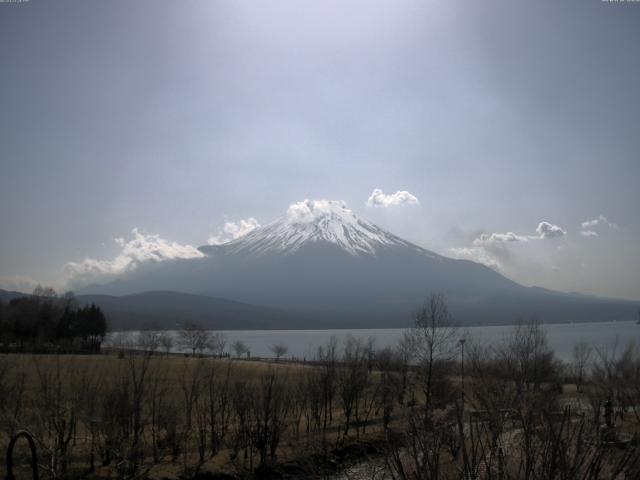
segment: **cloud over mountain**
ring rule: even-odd
[[[495,233],[487,234],[483,233],[477,238],[473,240],[473,245],[477,247],[481,247],[485,246],[505,243],[518,242],[525,242],[529,240],[529,237],[525,236],[518,235],[512,232],[505,233]]]
[[[133,238],[129,240],[122,238],[116,238],[115,242],[121,249],[114,259],[106,260],[87,258],[80,262],[68,262],[64,267],[65,272],[72,282],[77,281],[82,282],[90,281],[98,277],[117,275],[135,269],[141,264],[148,262],[158,262],[175,259],[184,259],[197,258],[205,256],[198,249],[190,245],[185,245],[163,239],[157,234],[146,234],[136,228],[132,229]]]
[[[332,201],[324,199],[314,200],[305,199],[305,200],[291,204],[288,208],[286,215],[287,219],[288,220],[294,223],[306,223],[311,222],[320,217],[331,213],[332,207],[336,207],[346,209],[345,203],[340,201]]]
[[[226,221],[221,232],[219,231],[217,235],[211,235],[208,240],[208,245],[217,245],[229,242],[245,235],[252,231],[256,228],[260,227],[260,223],[253,217],[248,217],[250,218],[240,220],[236,222],[232,221]]]
[[[367,206],[380,207],[385,207],[407,205],[414,205],[419,204],[418,198],[407,191],[398,191],[392,194],[386,194],[380,189],[377,188],[373,190],[366,203]]]
[[[520,235],[513,232],[499,233],[483,233],[473,240],[471,247],[449,248],[448,252],[457,258],[472,260],[498,270],[503,270],[507,263],[512,261],[512,254],[508,247],[509,244],[519,243],[564,237],[567,233],[564,229],[557,225],[552,224],[546,221],[541,221],[536,228],[536,235]]]

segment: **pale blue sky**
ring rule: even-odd
[[[112,260],[122,248],[113,238],[133,239],[132,228],[184,245],[202,245],[227,222],[254,217],[262,224],[284,213],[289,204],[307,198],[344,200],[355,212],[405,238],[443,254],[465,256],[492,264],[517,281],[564,290],[640,299],[640,193],[640,4],[595,1],[272,1],[34,1],[0,4],[0,288],[36,282],[64,284],[64,264],[89,258]],[[533,238],[542,220],[563,228],[564,237],[489,244],[478,240],[481,234],[512,232]],[[389,193],[406,189],[419,199],[420,205],[366,207],[365,202],[375,187]],[[593,227],[598,236],[581,234],[581,223],[602,215],[609,220]]]

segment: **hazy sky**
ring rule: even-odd
[[[31,0],[25,3],[0,3],[0,287],[28,289],[34,281],[63,286],[73,271],[64,265],[92,258],[97,269],[135,258],[144,247],[161,251],[159,257],[193,253],[191,247],[233,236],[285,213],[289,205],[306,198],[343,200],[358,214],[437,253],[483,261],[523,284],[640,300],[640,3],[592,0],[515,2],[511,1],[206,1]]]

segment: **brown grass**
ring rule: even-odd
[[[5,372],[1,382],[3,390],[24,381],[24,390],[12,401],[20,404],[22,410],[15,425],[8,425],[7,416],[11,413],[5,411],[0,420],[0,452],[6,451],[10,432],[23,428],[33,432],[37,435],[43,431],[38,421],[42,414],[38,401],[43,391],[43,383],[60,373],[59,380],[63,397],[70,398],[89,381],[97,382],[98,392],[130,375],[131,362],[140,365],[143,360],[142,354],[129,352],[121,359],[116,354],[88,355],[8,354],[0,356],[0,368]],[[294,390],[296,383],[303,378],[305,373],[318,368],[314,366],[285,362],[185,357],[181,355],[170,355],[154,354],[149,359],[146,385],[157,379],[166,387],[165,394],[169,401],[179,405],[184,401],[184,394],[181,388],[183,381],[197,370],[213,368],[221,375],[230,368],[230,383],[244,381],[257,386],[265,375],[274,373]],[[322,440],[318,435],[308,435],[303,439],[294,437],[292,425],[287,428],[278,449],[278,462],[304,458],[327,442],[330,446],[351,441],[341,435],[343,416],[337,397],[333,404],[333,424]],[[188,452],[184,453],[178,461],[173,461],[166,452],[159,463],[154,462],[149,447],[145,447],[143,466],[140,471],[148,478],[177,478],[190,468],[199,463],[195,449],[192,444]],[[88,426],[80,420],[74,436],[70,470],[74,476],[85,469],[90,449]],[[237,472],[237,466],[230,458],[230,448],[224,447],[217,455],[197,467],[199,471],[228,472]],[[380,415],[373,414],[365,436],[358,433],[358,439],[373,438],[381,433]],[[102,467],[96,457],[96,469],[87,478],[118,478],[113,466]],[[24,474],[27,459],[25,446],[20,446],[16,451],[16,457],[23,465],[20,469]],[[299,429],[305,435],[304,418]],[[40,447],[41,462],[45,458]],[[356,436],[356,430],[352,429],[351,437]],[[146,426],[144,436],[149,435]],[[13,405],[4,405],[11,410]]]

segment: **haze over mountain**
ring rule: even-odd
[[[260,306],[220,320],[220,313],[213,312],[208,322],[201,307],[206,301],[198,300],[199,307],[190,312],[187,301],[180,311],[180,322],[194,318],[226,328],[247,328],[248,324],[269,328],[295,328],[407,326],[410,322],[411,314],[430,292],[441,292],[446,295],[453,315],[459,323],[507,323],[533,317],[545,322],[613,320],[634,318],[639,303],[555,292],[543,289],[524,287],[508,279],[492,269],[472,261],[447,258],[413,244],[357,216],[341,202],[321,200],[306,200],[290,206],[286,215],[235,240],[219,245],[200,246],[198,255],[155,262],[146,262],[105,284],[93,284],[80,290],[80,294],[127,295],[156,291],[149,305],[149,310],[164,295],[174,295],[179,292]],[[127,309],[113,306],[118,300],[92,297],[93,301],[104,306],[106,311],[119,309],[120,314]],[[138,302],[137,316],[145,311]],[[247,323],[247,317],[264,319]]]

